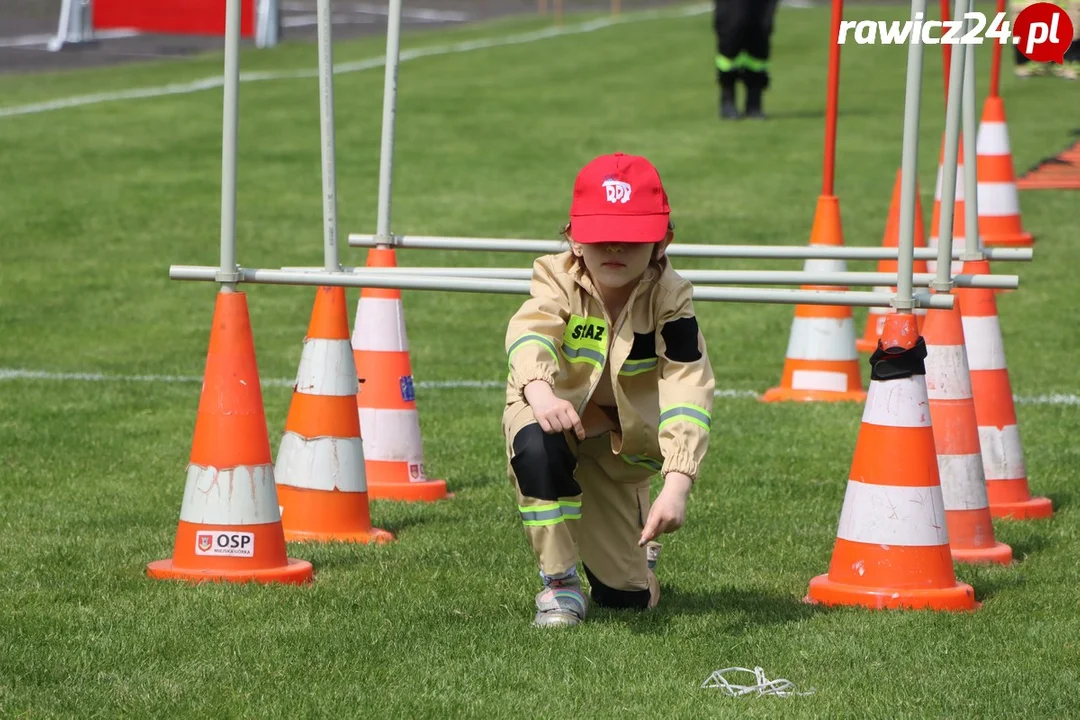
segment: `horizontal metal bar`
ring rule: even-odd
[[[399,272],[380,275],[342,272],[309,272],[240,268],[241,282],[268,284],[311,286],[332,286],[504,294],[529,295],[531,282],[524,280],[506,280],[494,278],[456,278],[416,275]],[[704,301],[785,304],[836,305],[868,307],[891,307],[892,294],[881,292],[827,291],[752,288],[733,287],[729,288],[697,286],[694,290],[693,299]],[[170,279],[179,280],[213,281],[219,268],[202,266],[170,266]],[[916,306],[939,309],[952,309],[955,295],[921,293],[916,296]]]
[[[682,244],[674,243],[667,248],[667,254],[679,257],[725,258],[881,260],[898,258],[898,248],[870,247],[718,245],[708,244]],[[536,254],[563,253],[568,247],[567,243],[559,240],[538,240],[421,236],[394,236],[390,247],[406,249],[451,250],[473,250],[491,252],[526,252]],[[995,247],[982,249],[983,256],[992,261],[1030,261],[1033,256],[1033,248],[1005,248]],[[375,235],[349,234],[349,246],[354,247],[376,247]],[[915,248],[915,260],[937,260],[937,250],[933,248]],[[961,259],[962,249],[953,249],[953,259]]]
[[[790,285],[895,287],[898,282],[898,273],[856,272],[840,272],[830,273],[797,271],[677,270],[678,274],[689,282],[697,284]],[[422,276],[489,278],[515,280],[529,280],[532,276],[531,268],[437,267],[402,267],[386,268],[344,267],[344,271],[356,274],[371,274],[380,275],[401,273]],[[1018,275],[961,275],[953,276],[955,287],[989,289],[1017,289],[1020,285]],[[936,277],[929,273],[915,273],[914,286],[929,287]],[[325,268],[312,266],[291,266],[280,268],[285,271],[318,272]]]

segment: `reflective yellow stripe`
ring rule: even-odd
[[[658,430],[673,422],[681,420],[688,421],[698,425],[708,431],[711,430],[711,417],[709,411],[699,406],[688,404],[683,404],[672,406],[661,411]]]
[[[555,503],[531,506],[518,506],[524,526],[533,527],[554,525],[564,521],[580,519],[581,511],[581,501],[559,501]]]
[[[526,345],[533,344],[537,344],[541,346],[549,352],[558,364],[558,355],[555,344],[550,337],[533,333],[529,333],[521,336],[511,345],[508,351],[508,366],[511,361],[514,354],[517,350]]]
[[[658,368],[658,358],[653,358],[649,358],[637,360],[627,360],[623,365],[619,372],[619,376],[635,376]]]
[[[769,61],[756,58],[743,51],[736,57],[734,62],[735,66],[758,72],[763,72],[768,70],[769,66]]]

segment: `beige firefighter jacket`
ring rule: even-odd
[[[507,405],[524,401],[523,389],[532,381],[543,380],[551,385],[556,396],[573,404],[580,417],[602,377],[604,365],[608,362],[617,405],[620,430],[611,434],[611,450],[628,462],[662,473],[682,472],[695,481],[708,446],[715,383],[705,341],[699,330],[692,301],[693,286],[676,273],[665,258],[650,265],[618,318],[610,318],[588,273],[572,252],[540,257],[534,264],[530,297],[510,319],[506,336],[509,370],[507,390]]]

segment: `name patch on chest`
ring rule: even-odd
[[[564,334],[562,352],[569,362],[587,362],[601,368],[606,359],[608,340],[608,327],[606,321],[601,318],[572,315],[567,323],[566,329]]]
[[[603,342],[607,326],[591,324],[579,325],[573,328],[571,335],[571,339],[575,340],[584,339],[594,340],[598,342]]]

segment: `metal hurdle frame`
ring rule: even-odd
[[[437,269],[428,269],[426,275],[405,270],[369,272],[346,271],[340,264],[338,255],[332,49],[330,0],[317,0],[324,233],[324,268],[320,273],[304,269],[244,269],[237,264],[235,225],[240,26],[240,0],[227,0],[223,117],[220,261],[219,267],[170,265],[169,279],[219,282],[222,292],[235,292],[242,282],[307,286],[338,286],[510,294],[529,294],[528,280],[436,275]],[[724,248],[734,248],[732,257],[839,257],[857,259],[898,258],[898,272],[887,276],[896,280],[896,293],[874,292],[695,287],[694,298],[707,301],[892,307],[908,314],[915,308],[952,309],[955,298],[951,293],[914,293],[914,212],[923,56],[921,43],[909,43],[905,105],[899,245],[895,251],[871,248],[804,248],[685,245],[670,254],[703,257],[723,257]],[[406,246],[390,234],[393,145],[400,38],[401,0],[390,0],[384,98],[377,243],[378,247]],[[962,259],[1031,259],[1031,249],[979,249],[976,199],[972,197],[966,206],[969,231]],[[949,262],[942,262],[935,279],[918,278],[938,289],[975,282],[1001,282],[1005,288],[1014,287],[1015,276],[950,276]],[[974,136],[974,104],[973,47],[967,48],[972,66],[951,68],[965,79],[965,131]],[[953,137],[952,154],[946,150],[944,182],[956,185],[958,128],[950,126]],[[938,249],[918,256],[953,258],[951,225],[941,238]],[[974,142],[967,143],[965,157],[966,177],[974,188],[976,167]],[[532,253],[538,241],[505,241],[502,246]],[[926,0],[911,0],[912,19],[925,10]],[[942,226],[952,222],[952,202],[943,203]],[[782,274],[758,275],[759,282],[781,283]],[[493,241],[477,238],[465,238],[476,249]],[[953,100],[958,99],[950,92],[953,125],[957,125]],[[561,243],[544,244],[545,251]],[[971,0],[957,0],[958,7]]]
[[[494,252],[558,253],[568,249],[566,242],[522,239],[393,235],[390,225],[398,71],[400,49],[400,22],[393,19],[401,13],[401,0],[390,0],[383,106],[382,143],[380,153],[380,177],[377,226],[375,235],[356,233],[349,234],[349,247],[418,249],[475,250]],[[673,257],[789,259],[827,259],[866,260],[899,259],[900,249],[831,247],[791,247],[736,245],[691,245],[675,243],[668,247],[667,254]],[[982,248],[985,259],[996,261],[1029,261],[1034,257],[1031,248]],[[931,248],[916,248],[914,259],[935,260],[940,254]],[[919,55],[918,90],[921,96],[921,77],[922,59]],[[955,250],[952,259],[961,259],[962,250]],[[909,67],[908,84],[913,81]],[[925,13],[925,1],[920,11]]]

